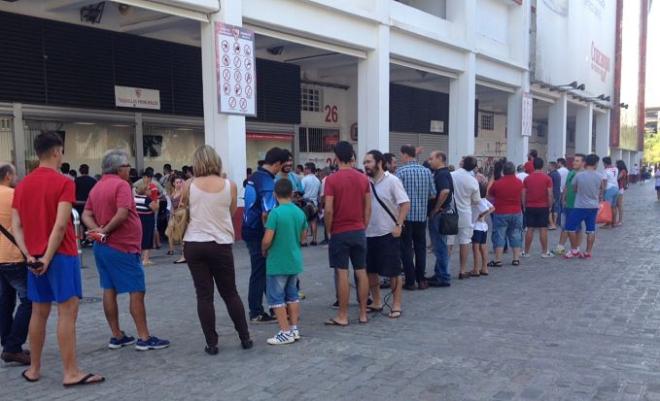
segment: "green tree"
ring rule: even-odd
[[[644,162],[653,164],[660,163],[660,134],[654,133],[649,133],[651,134],[646,134],[644,142]]]

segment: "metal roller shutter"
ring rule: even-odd
[[[445,155],[448,151],[448,135],[426,134],[405,133],[397,132],[390,132],[390,151],[395,154],[399,155],[401,146],[408,144],[417,147],[423,147],[423,152],[418,156],[418,160],[421,162],[427,159],[432,151],[439,150],[445,152]]]

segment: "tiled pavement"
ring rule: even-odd
[[[105,348],[109,335],[100,303],[82,304],[78,326],[79,357],[84,368],[106,375],[109,381],[93,387],[64,390],[60,384],[61,370],[56,347],[54,319],[50,322],[42,381],[29,385],[20,378],[20,367],[0,366],[0,400],[483,400],[660,400],[660,233],[660,203],[656,203],[651,184],[633,186],[626,196],[626,223],[621,229],[599,231],[594,258],[589,261],[542,260],[536,247],[520,268],[507,265],[486,277],[454,282],[451,288],[404,293],[404,315],[397,321],[378,315],[367,325],[357,325],[357,308],[352,307],[352,324],[346,328],[325,328],[321,322],[335,313],[329,306],[334,300],[332,275],[327,266],[327,250],[319,247],[305,250],[306,269],[302,281],[307,298],[302,305],[302,341],[293,345],[278,347],[265,345],[265,339],[275,331],[275,325],[250,325],[256,345],[251,351],[242,350],[219,296],[216,303],[221,344],[220,355],[212,357],[203,352],[203,337],[197,320],[193,288],[186,266],[174,265],[162,251],[155,259],[158,266],[147,268],[149,323],[154,334],[173,340],[171,349],[142,353],[129,349],[111,351]],[[245,302],[249,267],[245,246],[235,245],[239,289]],[[85,297],[100,296],[95,268],[84,270]],[[130,333],[136,333],[123,298],[121,303],[123,328]],[[456,272],[456,257],[452,258],[452,270]],[[429,255],[429,274],[433,257]]]

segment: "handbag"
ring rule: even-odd
[[[599,205],[596,221],[597,224],[608,224],[612,223],[613,217],[612,208],[609,202],[605,201],[601,201]]]
[[[20,248],[17,243],[14,236],[2,225],[0,223],[0,232],[18,249],[22,256],[24,260],[20,265],[33,269],[38,269],[44,266],[42,262],[37,262],[31,263],[27,262],[27,257]]]
[[[439,213],[440,218],[439,225],[439,233],[442,235],[457,235],[459,230],[458,223],[459,225],[459,217],[454,196],[452,191],[452,203],[453,207],[447,211],[443,211]]]
[[[178,243],[182,242],[190,220],[189,205],[189,199],[190,185],[192,184],[192,180],[185,183],[180,202],[176,210],[172,214],[168,223],[165,233],[167,237],[172,239],[173,242]]]

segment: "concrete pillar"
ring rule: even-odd
[[[600,157],[609,156],[610,150],[609,144],[610,138],[610,111],[608,110],[604,113],[597,113],[595,118],[596,132],[596,138],[595,151]]]
[[[588,154],[592,153],[592,135],[593,113],[593,104],[589,104],[583,107],[579,107],[576,117],[575,147],[576,153],[581,153]]]
[[[612,159],[612,160],[616,161],[617,160],[623,160],[623,150],[618,148],[612,148],[611,151],[610,155]]]
[[[138,171],[138,174],[142,172],[144,168],[144,153],[143,130],[143,122],[142,113],[135,113],[135,136],[134,140],[135,146],[135,157],[136,163],[135,167]]]
[[[26,150],[24,124],[22,112],[22,104],[18,103],[13,103],[13,123],[12,121],[13,132],[14,154],[17,173],[19,178],[23,178],[26,174],[26,158],[25,160]]]
[[[449,163],[455,165],[458,169],[458,164],[463,156],[472,155],[475,149],[475,100],[476,78],[475,74],[476,62],[475,53],[470,53],[465,56],[465,70],[455,79],[451,80],[449,92],[449,136],[448,140],[449,144],[449,150],[448,155]]]
[[[389,45],[390,39],[389,27],[385,25],[379,25],[377,33],[377,48],[369,52],[366,59],[358,61],[358,139],[357,160],[359,164],[368,150],[377,149],[383,152],[389,152],[389,119],[390,73]]]
[[[567,95],[563,92],[560,97],[549,108],[547,141],[548,139],[547,154],[548,160],[557,160],[558,158],[566,156],[567,130]]]
[[[528,88],[523,88],[508,96],[507,117],[507,159],[517,165],[524,163],[527,159],[527,155],[529,151],[529,136],[522,136],[522,110],[523,94]]]
[[[219,114],[217,87],[215,36],[215,22],[222,22],[242,27],[242,0],[220,0],[220,11],[210,16],[210,23],[201,23],[202,72],[204,112],[205,143],[215,148],[223,161],[223,172],[227,174],[228,178],[239,185],[245,177],[246,169],[246,128],[244,116]],[[237,206],[243,206],[243,200],[239,197]]]

